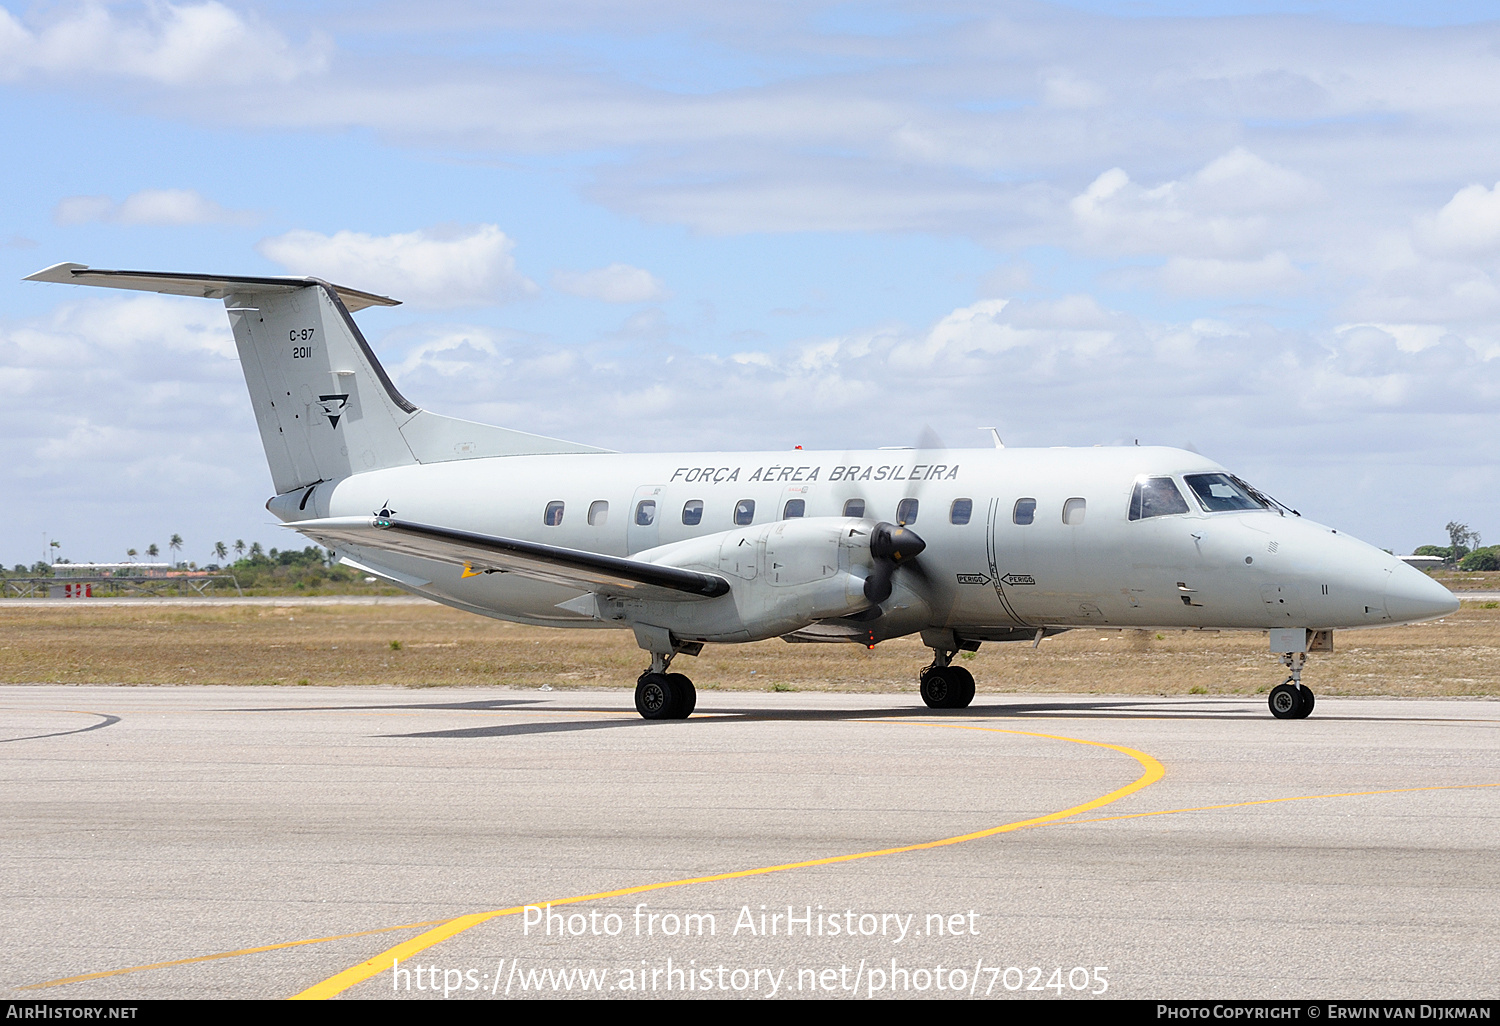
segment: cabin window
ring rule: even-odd
[[[784,505],[782,519],[800,518],[805,515],[805,500],[800,498],[789,499]]]
[[[555,500],[547,503],[544,513],[544,525],[549,526],[559,526],[562,522],[564,511],[564,502],[560,500]]]
[[[1158,477],[1137,481],[1132,495],[1128,519],[1134,521],[1158,516],[1189,513],[1189,508],[1172,479],[1167,477]]]
[[[1080,525],[1084,522],[1086,507],[1086,500],[1082,498],[1070,498],[1064,503],[1062,519],[1065,524],[1073,526]]]
[[[1013,523],[1020,525],[1031,525],[1034,521],[1037,502],[1034,498],[1022,498],[1017,500],[1013,512]]]
[[[590,505],[587,515],[587,521],[590,526],[603,526],[607,522],[609,503],[604,500],[595,500]]]
[[[653,499],[647,499],[639,502],[635,512],[635,523],[640,526],[649,526],[655,522],[657,502]]]
[[[1242,510],[1268,509],[1269,505],[1261,499],[1257,493],[1237,477],[1224,474],[1202,474],[1198,475],[1188,475],[1184,478],[1206,512]]]
[[[749,525],[753,521],[756,502],[752,499],[742,499],[737,502],[734,511],[734,524],[742,526]]]
[[[843,516],[853,518],[864,518],[866,505],[864,500],[860,498],[854,498],[846,501],[843,508]]]
[[[681,521],[684,525],[693,526],[699,525],[702,521],[704,502],[700,500],[688,500],[682,508]]]
[[[919,506],[917,498],[905,498],[898,503],[896,515],[897,523],[901,525],[906,525],[916,523]]]
[[[973,506],[973,500],[969,498],[961,498],[953,501],[950,510],[950,523],[957,525],[966,525],[971,521]]]

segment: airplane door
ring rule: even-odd
[[[663,485],[638,487],[627,512],[627,554],[631,555],[658,545],[660,519],[665,513],[662,504]]]
[[[1014,603],[1015,596],[1008,592],[1008,586],[1025,586],[1032,581],[1025,574],[1017,574],[1011,564],[1023,555],[1018,546],[1010,544],[1006,528],[1010,525],[1010,508],[1000,499],[991,499],[986,534],[989,576],[1005,618],[1018,625],[1029,626]]]

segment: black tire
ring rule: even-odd
[[[920,694],[925,704],[930,708],[946,708],[950,689],[949,683],[945,668],[931,667],[920,678]]]
[[[927,667],[920,676],[920,692],[925,703],[931,708],[954,709],[967,707],[975,695],[975,684],[972,675],[961,667],[951,665],[947,667]]]
[[[673,688],[675,700],[675,710],[672,718],[685,719],[691,715],[696,705],[696,690],[692,681],[686,675],[679,673],[672,673],[664,675]]]
[[[1300,718],[1306,714],[1302,711],[1305,702],[1309,712],[1312,704],[1305,701],[1299,692],[1303,690],[1287,682],[1272,689],[1268,697],[1268,706],[1273,716],[1279,719]]]
[[[1315,703],[1315,697],[1311,689],[1304,685],[1299,689],[1301,693],[1301,703],[1298,710],[1297,718],[1307,718],[1313,710]]]
[[[638,713],[644,718],[650,720],[659,720],[676,718],[676,710],[678,706],[677,691],[668,675],[648,672],[640,677],[636,688],[635,701]]]

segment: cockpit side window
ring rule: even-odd
[[[1185,475],[1185,480],[1205,512],[1269,509],[1269,505],[1258,496],[1253,489],[1237,478],[1226,474]]]
[[[1128,520],[1135,521],[1159,516],[1189,513],[1189,508],[1172,479],[1167,477],[1154,477],[1137,481],[1132,495]]]

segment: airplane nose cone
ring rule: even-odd
[[[1391,620],[1397,622],[1413,622],[1435,618],[1456,612],[1460,606],[1459,600],[1445,587],[1414,568],[1401,563],[1390,576],[1385,593],[1386,611]]]

